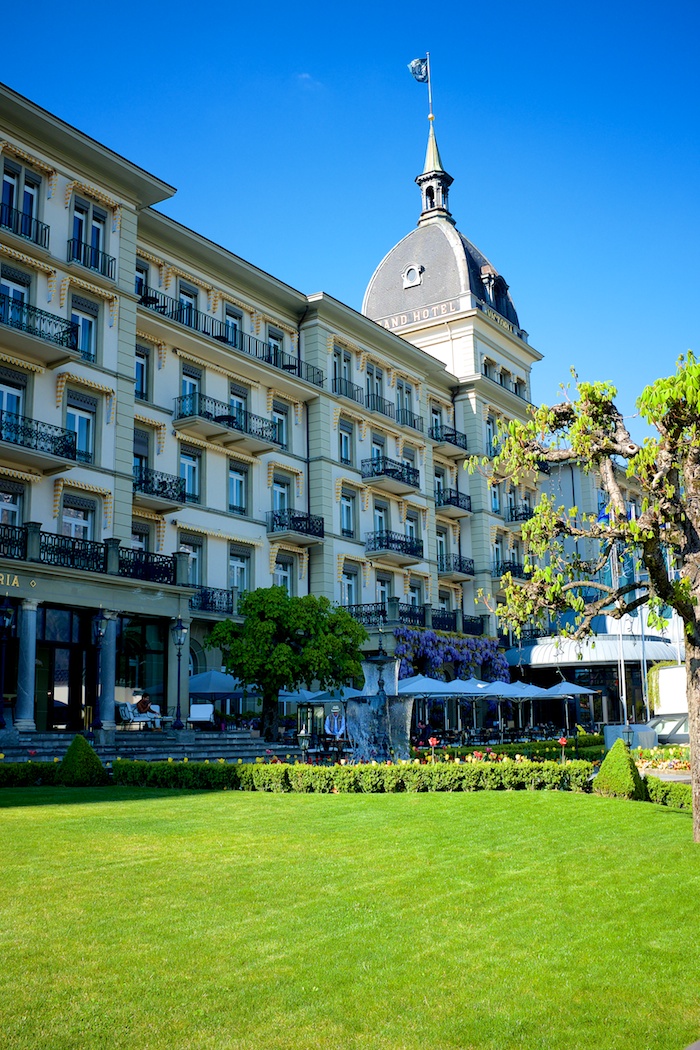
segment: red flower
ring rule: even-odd
[[[28,750],[28,754],[32,756],[37,754],[37,751],[35,750]]]
[[[565,747],[567,743],[567,738],[563,736],[562,737],[558,739],[558,743],[563,747]]]
[[[437,746],[439,742],[438,738],[437,738],[433,736],[429,738],[428,742],[431,747],[435,747]]]

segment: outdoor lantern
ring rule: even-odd
[[[188,631],[187,626],[183,623],[182,618],[178,616],[177,620],[171,627],[171,631],[174,644],[179,650],[184,646]]]
[[[108,621],[101,607],[98,612],[92,619],[93,640],[98,647],[101,643],[105,635]],[[0,609],[0,614],[2,613],[2,609]]]
[[[630,748],[634,733],[632,726],[627,722],[623,727],[622,732],[622,736],[624,740],[628,747]]]

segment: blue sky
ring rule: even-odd
[[[669,5],[591,0],[585,5],[505,0],[497,4],[424,3],[284,4],[168,4],[155,0],[140,9],[114,2],[105,13],[79,0],[68,7],[40,0],[30,30],[31,48],[4,49],[0,80],[179,188],[162,210],[306,293],[325,290],[359,310],[367,282],[382,256],[416,224],[421,204],[414,178],[422,169],[427,133],[427,94],[406,70],[408,61],[431,51],[437,136],[444,165],[455,179],[449,203],[459,227],[507,279],[523,326],[545,358],[532,375],[535,401],[552,400],[574,364],[583,378],[613,380],[626,413],[643,385],[673,370],[676,358],[690,347],[699,352],[700,227],[698,126],[700,5],[694,0]]]

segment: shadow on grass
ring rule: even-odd
[[[40,786],[15,788],[4,788],[0,790],[0,810],[36,806],[112,803],[126,801],[152,801],[166,797],[170,799],[180,796],[186,796],[212,794],[211,790],[201,789],[163,788],[137,788],[108,785],[104,787],[81,788],[77,787]]]

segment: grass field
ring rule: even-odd
[[[558,792],[366,795],[275,795],[255,793],[184,793],[115,789],[5,790],[0,796],[1,899],[0,1043],[10,1050],[108,1047],[131,1050],[249,1048],[264,1050],[416,1050],[424,1048],[679,1050],[700,1036],[700,847],[692,845],[690,815],[654,806]]]

